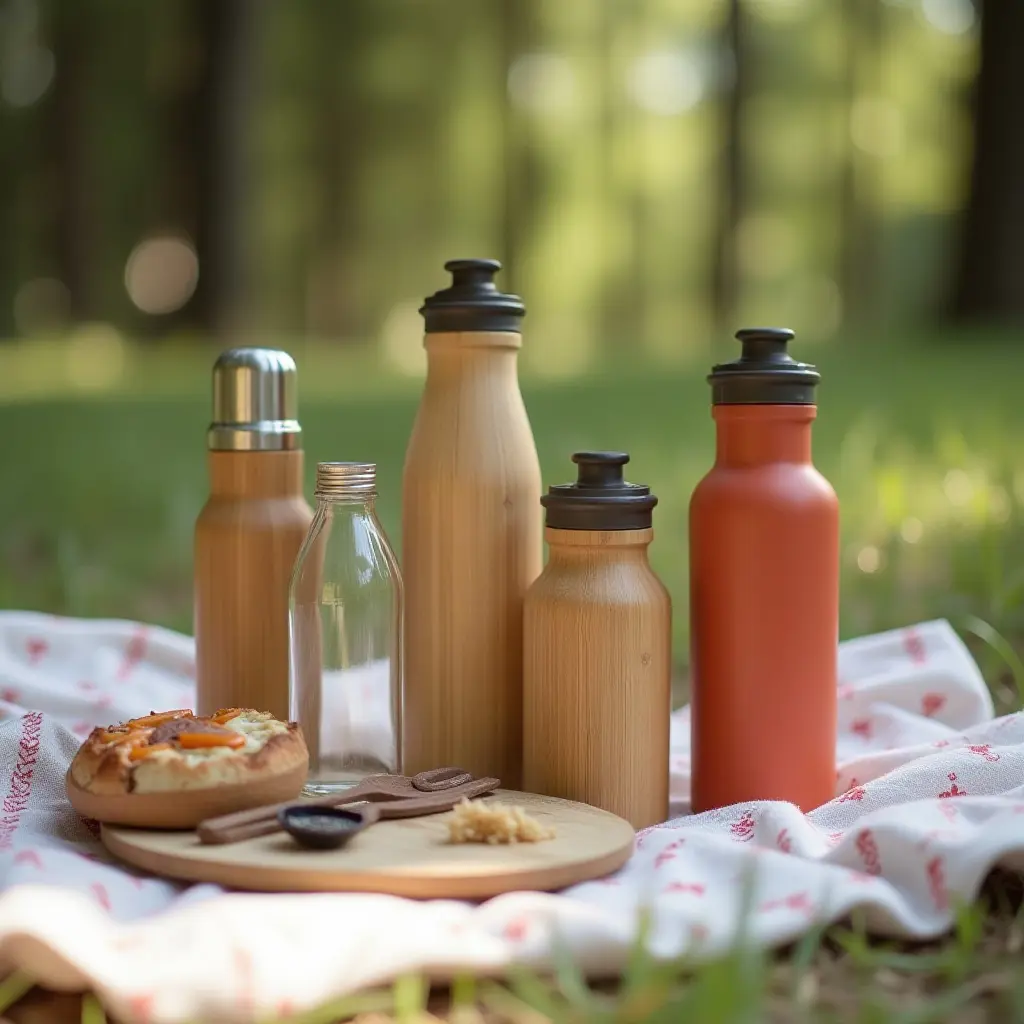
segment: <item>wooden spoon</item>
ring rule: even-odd
[[[430,770],[411,777],[396,775],[378,775],[369,777],[349,790],[304,801],[297,805],[309,808],[336,807],[366,801],[382,804],[382,809],[393,802],[405,804],[405,811],[387,817],[403,817],[437,812],[431,809],[439,796],[443,802],[437,805],[437,811],[449,809],[464,795],[476,796],[491,791],[500,785],[499,779],[474,780],[470,774],[460,769],[447,767]],[[207,819],[197,826],[197,836],[202,844],[223,844],[272,833],[281,829],[277,815],[284,809],[296,805],[294,800]],[[455,799],[444,805],[443,799],[454,793]]]

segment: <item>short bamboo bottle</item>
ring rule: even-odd
[[[405,660],[404,761],[406,775],[446,765],[501,779],[506,788],[520,786],[522,750],[522,618],[524,593],[542,569],[540,468],[533,436],[518,383],[517,356],[522,343],[520,324],[525,311],[520,298],[497,291],[493,279],[501,264],[491,260],[456,260],[445,264],[453,277],[452,285],[427,299],[423,307],[428,368],[424,391],[407,450],[403,478],[402,569],[405,585]]]
[[[546,534],[550,555],[546,567],[526,595],[524,616],[524,788],[531,792],[589,803],[623,817],[638,830],[665,820],[669,812],[669,754],[671,691],[671,600],[667,590],[648,564],[648,548],[653,536],[652,511],[657,502],[648,487],[624,482],[623,471],[629,455],[612,452],[579,452],[572,456],[579,469],[577,483],[551,487],[541,503],[546,507]]]
[[[205,715],[226,707],[251,707],[287,721],[289,708],[288,585],[296,557],[312,519],[312,510],[303,497],[303,456],[300,426],[296,418],[295,362],[284,352],[244,347],[223,352],[213,371],[214,420],[207,435],[210,495],[196,522],[194,545],[194,627],[196,647],[197,712]]]

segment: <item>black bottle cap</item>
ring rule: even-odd
[[[525,307],[519,296],[498,292],[493,277],[501,268],[500,261],[487,259],[459,259],[447,261],[444,268],[452,274],[452,285],[427,298],[420,310],[425,322],[425,333],[484,332],[520,332],[522,318],[525,314]]]
[[[712,387],[712,401],[713,405],[734,404],[786,404],[815,405],[815,388],[821,377],[813,365],[797,362],[787,353],[787,343],[794,338],[794,332],[784,328],[749,328],[738,331],[735,336],[741,342],[742,350],[739,360],[714,366],[708,380]]]
[[[629,483],[624,480],[623,466],[629,461],[629,455],[623,452],[586,451],[575,453],[571,458],[578,468],[578,478],[575,483],[550,486],[548,494],[539,499],[546,510],[546,526],[554,529],[608,531],[647,529],[652,527],[652,511],[658,501],[648,486]]]

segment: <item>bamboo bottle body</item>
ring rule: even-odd
[[[302,495],[303,451],[210,451],[207,455],[212,492],[196,523],[194,554],[194,612],[197,676],[197,713],[208,714],[225,707],[251,707],[287,721],[289,710],[288,587],[293,566],[312,519],[312,511]]]
[[[585,802],[622,816],[638,829],[665,821],[669,812],[669,751],[671,695],[671,601],[668,592],[649,565],[647,549],[654,532],[650,529],[611,531],[560,530],[546,529],[550,554],[547,566],[528,592],[525,603],[524,706],[524,788],[529,791]]]
[[[715,466],[696,488],[690,504],[690,532],[693,807],[694,812],[755,800],[792,801],[806,813],[834,796],[839,585],[839,508],[834,490],[810,462],[812,406],[717,406],[718,456]]]
[[[405,582],[405,669],[404,762],[407,775],[443,765],[456,765],[476,774],[497,777],[510,789],[520,785],[522,753],[522,617],[524,593],[541,571],[540,466],[517,377],[517,355],[522,340],[514,331],[427,334],[428,376],[407,452],[403,477],[402,569]]]

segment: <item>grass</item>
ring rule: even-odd
[[[1018,654],[1024,631],[1024,412],[1019,383],[1024,377],[1024,347],[1012,338],[956,337],[848,342],[797,351],[818,364],[823,373],[814,457],[841,497],[843,538],[843,637],[941,616],[949,618],[971,645],[1002,713],[1024,705],[1024,667]],[[205,495],[203,439],[207,416],[209,350],[120,351],[118,372],[105,375],[76,349],[0,350],[0,434],[0,605],[85,616],[126,616],[189,630],[192,526]],[[586,986],[567,965],[551,980],[518,976],[505,987],[462,980],[454,1002],[427,1003],[416,978],[372,998],[372,1006],[398,1022],[421,1019],[428,1008],[452,1020],[506,1022],[809,1021],[1024,1021],[1023,921],[1019,878],[996,872],[975,906],[963,910],[956,933],[939,944],[893,947],[873,942],[851,921],[776,955],[741,950],[709,966],[655,965],[639,953],[617,988]],[[713,460],[713,436],[704,375],[709,356],[701,354],[687,365],[655,367],[622,360],[569,382],[524,373],[524,390],[547,484],[572,478],[571,451],[602,446],[631,452],[630,478],[649,483],[659,497],[652,561],[674,596],[675,660],[684,672],[687,646],[687,504],[690,490]],[[297,347],[309,477],[318,459],[371,459],[379,462],[382,518],[398,548],[400,471],[420,383],[384,373],[371,357]],[[67,366],[87,366],[85,393],[69,394]],[[325,1007],[318,1020],[341,1019],[371,1005]]]

